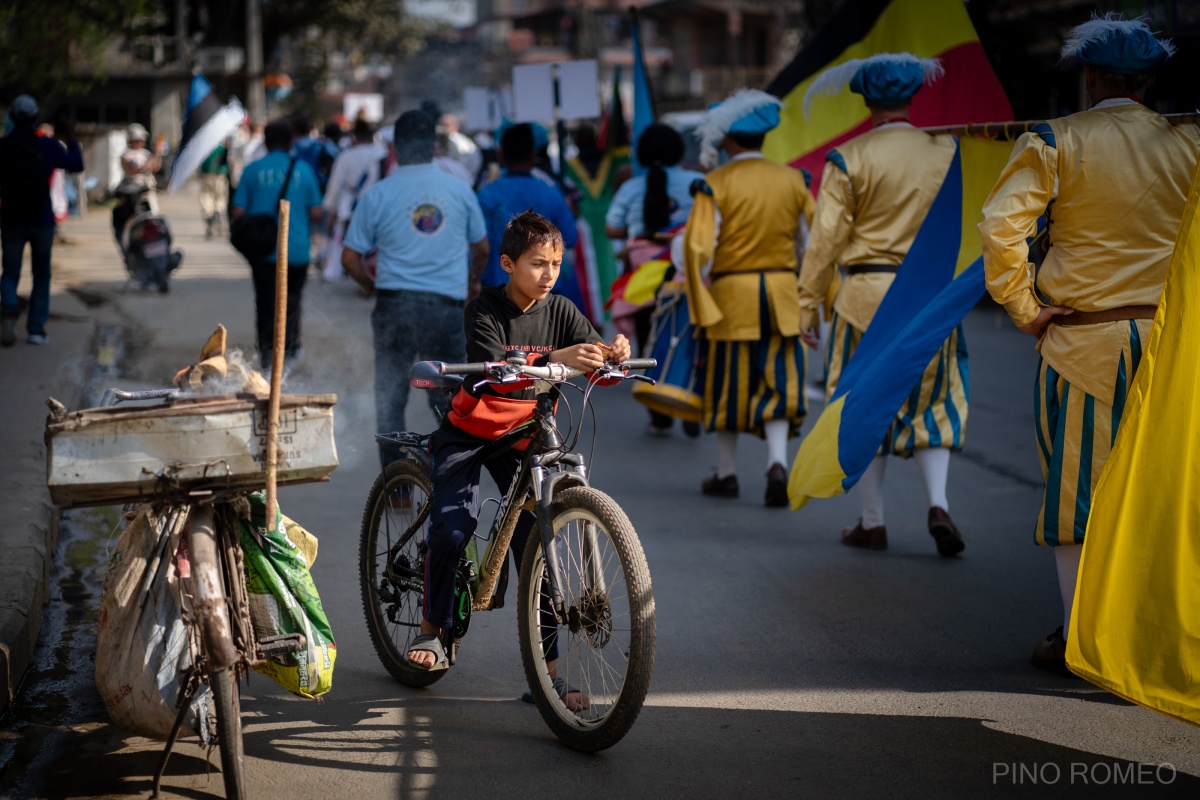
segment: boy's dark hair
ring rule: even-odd
[[[500,145],[501,155],[507,167],[533,165],[535,152],[535,141],[532,126],[526,123],[511,126],[502,135]]]
[[[287,119],[278,119],[267,124],[264,130],[264,143],[268,150],[287,150],[291,148],[293,141],[293,127]]]
[[[394,144],[397,162],[402,165],[411,165],[431,162],[434,156],[436,137],[436,121],[423,111],[409,110],[400,115],[394,126]]]
[[[535,245],[549,245],[560,250],[564,248],[562,235],[559,229],[546,218],[530,209],[512,217],[506,226],[503,233],[500,250],[501,255],[507,256],[514,262]]]

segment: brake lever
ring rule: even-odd
[[[653,386],[657,384],[656,380],[645,375],[641,374],[629,374],[631,375],[626,375],[624,379],[629,380],[633,380],[647,383]]]

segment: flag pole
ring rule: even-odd
[[[634,54],[635,59],[641,59],[642,72],[645,77],[645,87],[651,110],[653,119],[658,120],[657,107],[649,78],[645,71],[644,46],[641,35],[639,8],[630,5],[629,10],[631,21],[631,26],[633,37],[637,43],[637,50]]]
[[[288,236],[290,213],[290,201],[281,198],[277,215],[279,219],[275,271],[275,304],[272,363],[268,404],[265,449],[265,470],[266,474],[264,527],[269,530],[274,527],[277,489],[278,441],[282,375],[284,358],[287,315]]]
[[[1028,132],[1045,120],[1026,120],[1005,122],[963,124],[921,128],[919,129],[932,135],[941,134],[950,134],[961,137],[968,136],[992,139],[998,141],[1014,141],[1022,134]],[[1174,125],[1200,124],[1200,112],[1189,112],[1164,115],[1166,119]]]

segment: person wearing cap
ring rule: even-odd
[[[701,483],[702,494],[732,499],[740,495],[735,460],[738,433],[750,433],[767,440],[767,478],[764,502],[768,507],[787,507],[787,440],[797,435],[807,410],[803,382],[807,358],[799,338],[801,330],[795,272],[815,207],[801,171],[763,159],[761,149],[766,133],[779,125],[779,99],[760,91],[745,89],[710,109],[697,131],[702,147],[701,161],[707,169],[716,165],[719,147],[727,153],[731,162],[712,170],[697,186],[684,240],[685,282],[692,323],[702,330],[706,353],[702,414],[706,430],[717,433],[718,463],[716,473]],[[706,269],[712,288],[703,281]]]
[[[127,128],[126,136],[128,149],[120,157],[125,182],[140,185],[148,191],[147,199],[153,211],[157,213],[157,202],[155,192],[157,186],[155,176],[162,168],[163,143],[161,141],[153,152],[146,147],[149,137],[147,129],[138,123],[133,123]]]
[[[1062,624],[1032,651],[1033,665],[1067,675],[1065,647],[1078,569],[1093,493],[1117,432],[1121,414],[1150,333],[1200,153],[1200,134],[1194,125],[1174,125],[1141,103],[1156,74],[1175,50],[1171,42],[1158,40],[1143,19],[1128,20],[1110,14],[1074,28],[1061,53],[1082,63],[1091,109],[1040,123],[1019,138],[1008,163],[986,203],[981,230],[988,290],[1021,331],[1036,337],[1040,360],[1035,381],[1035,434],[1046,488],[1034,535],[1037,544],[1054,548],[1062,605]],[[1039,269],[1033,268],[1028,242],[1044,214],[1048,220],[1050,246]]]
[[[15,126],[9,134],[0,139],[0,249],[2,253],[2,274],[0,278],[0,345],[11,348],[16,342],[16,325],[20,311],[17,291],[25,247],[30,247],[33,282],[27,318],[27,342],[36,346],[49,342],[45,327],[49,316],[51,268],[51,253],[56,224],[50,196],[50,180],[56,168],[75,173],[83,170],[82,150],[68,123],[58,128],[67,144],[49,137],[39,137],[35,128],[39,108],[36,101],[30,95],[20,95],[12,103],[8,113]]]
[[[846,275],[833,301],[832,329],[825,358],[827,402],[833,396],[843,369],[861,340],[907,254],[947,174],[956,151],[956,140],[950,135],[930,135],[910,125],[909,111],[913,96],[927,83],[938,79],[943,72],[940,62],[899,52],[852,60],[824,72],[812,83],[804,101],[807,115],[816,95],[840,93],[846,86],[864,98],[873,129],[827,152],[811,239],[800,273],[799,286],[805,342],[817,348],[818,310],[824,305],[841,268]],[[951,451],[962,448],[968,410],[967,353],[963,331],[959,325],[929,363],[911,400],[898,410],[876,456],[858,483],[862,515],[855,526],[841,532],[842,544],[873,550],[887,549],[883,487],[888,455],[915,459],[926,489],[927,527],[941,556],[955,556],[965,548],[961,533],[949,515],[946,489]]]
[[[398,169],[363,193],[345,236],[342,263],[351,278],[376,297],[371,319],[374,346],[376,431],[383,433],[407,430],[405,420],[409,392],[408,371],[418,358],[456,363],[467,359],[463,307],[488,258],[487,228],[476,196],[469,186],[432,165],[436,143],[436,120],[421,110],[409,110],[396,119],[393,136]],[[449,401],[436,391],[427,396],[430,406],[442,415],[449,410]],[[394,445],[383,444],[379,453],[384,467],[401,455]],[[375,250],[378,262],[374,276],[363,269],[363,256]]]

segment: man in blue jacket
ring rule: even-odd
[[[11,348],[15,343],[19,308],[17,292],[25,246],[30,246],[33,282],[27,321],[27,343],[41,345],[49,342],[45,327],[49,314],[51,267],[51,251],[55,230],[55,220],[49,192],[50,177],[57,168],[80,173],[83,169],[82,151],[70,124],[60,126],[68,145],[51,138],[38,136],[34,126],[38,113],[38,103],[27,94],[15,98],[8,112],[15,128],[0,140],[0,246],[2,250],[2,276],[0,280],[0,345]]]

